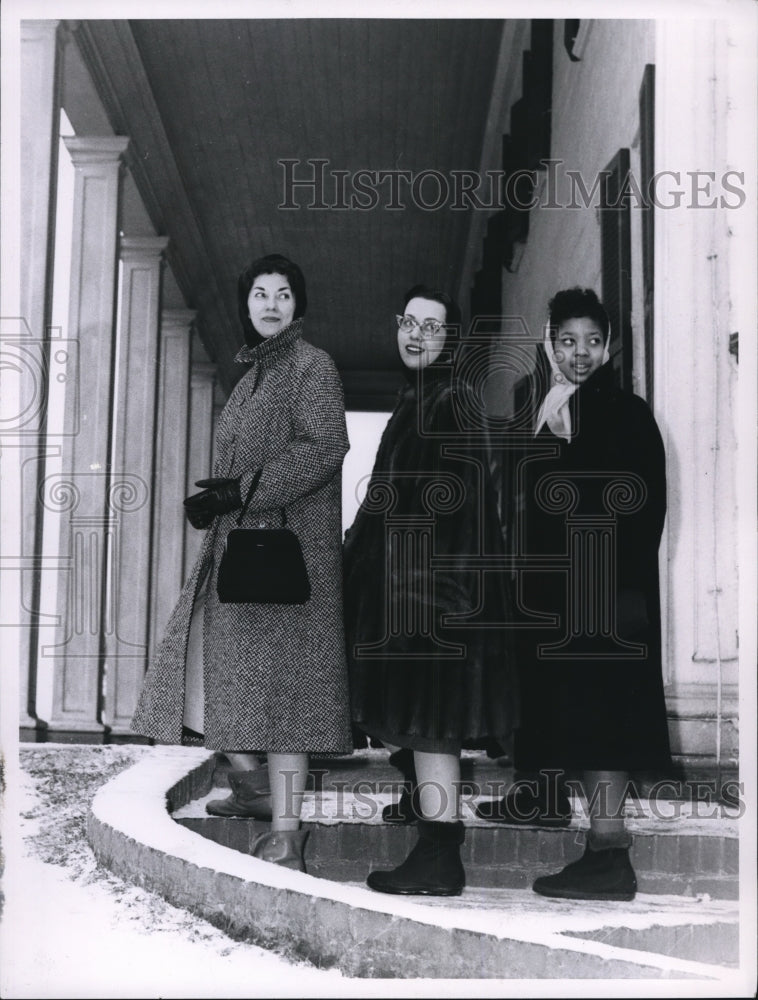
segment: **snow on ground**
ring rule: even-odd
[[[335,971],[320,971],[303,964],[293,964],[279,956],[251,944],[234,941],[208,923],[99,868],[84,838],[84,818],[95,789],[135,759],[134,748],[102,754],[74,753],[71,748],[55,748],[64,759],[51,770],[49,751],[22,751],[19,796],[22,849],[7,876],[2,926],[2,965],[0,995],[8,1000],[27,998],[130,998],[356,996],[356,984]],[[383,992],[377,983],[375,996]]]
[[[295,962],[246,942],[235,941],[210,924],[99,867],[85,839],[85,819],[96,790],[150,751],[148,747],[78,746],[47,744],[21,748],[21,770],[9,776],[11,786],[4,796],[3,848],[7,865],[3,881],[5,899],[0,926],[0,995],[6,1000],[88,998],[207,998],[439,996],[608,996],[600,984],[515,981],[357,980]],[[19,823],[9,824],[11,802]]]
[[[499,997],[503,984],[496,981],[398,980],[351,979],[334,970],[322,971],[245,942],[235,941],[209,923],[98,866],[85,837],[85,819],[96,790],[152,749],[138,746],[75,746],[53,743],[21,747],[21,770],[13,769],[3,799],[4,898],[0,924],[0,996],[5,1000],[122,1000],[167,1000],[171,998],[348,997]],[[10,803],[18,815],[18,824],[9,822]]]

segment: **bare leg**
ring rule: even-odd
[[[414,764],[418,781],[420,808],[418,827],[418,840],[403,863],[393,870],[372,871],[367,878],[367,885],[375,891],[407,895],[422,894],[426,895],[451,896],[460,894],[465,884],[465,874],[460,855],[465,835],[464,825],[458,818],[460,767],[460,755],[414,751]]]
[[[231,765],[234,770],[245,771],[251,771],[259,769],[262,766],[257,755],[249,753],[240,753],[226,752],[225,754]]]
[[[419,789],[421,813],[425,817],[437,822],[450,823],[458,820],[458,803],[460,775],[460,755],[414,751],[414,761]]]
[[[623,816],[623,806],[628,775],[621,771],[584,771],[583,782],[590,812],[590,830],[583,856],[554,875],[540,876],[533,884],[534,891],[545,896],[566,899],[624,901],[633,899],[637,890],[637,882],[629,856],[631,837],[626,831]]]
[[[285,754],[277,753],[268,753],[269,778],[271,790],[272,818],[272,831],[295,831],[299,830],[303,796],[308,776],[308,755],[304,753]]]
[[[610,844],[625,840],[626,830],[623,814],[623,808],[629,773],[622,771],[585,771],[583,778],[585,792],[589,805],[591,835],[596,844]]]

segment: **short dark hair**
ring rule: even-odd
[[[433,289],[423,284],[417,284],[410,289],[404,296],[404,308],[407,307],[408,302],[417,297],[423,298],[441,303],[445,307],[446,313],[446,324],[455,325],[460,325],[461,321],[461,311],[459,307],[452,297],[445,292]]]
[[[608,341],[610,330],[610,320],[607,312],[594,291],[577,286],[566,290],[559,291],[550,301],[548,305],[549,313],[549,326],[551,339],[555,340],[560,325],[569,319],[587,317],[595,322],[603,335],[604,343]]]
[[[255,260],[243,271],[238,280],[238,314],[243,327],[246,342],[253,343],[259,339],[250,320],[248,306],[248,298],[255,279],[262,274],[281,274],[287,278],[295,300],[294,320],[304,316],[307,306],[307,295],[304,275],[297,264],[280,254],[270,254]]]

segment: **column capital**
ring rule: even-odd
[[[53,37],[56,33],[61,21],[56,19],[36,20],[21,20],[20,25],[20,38],[22,42],[35,41]]]
[[[162,333],[184,329],[189,335],[191,332],[191,327],[197,314],[195,310],[181,309],[164,309],[161,313],[161,322],[160,327]]]
[[[118,163],[129,145],[129,137],[121,136],[65,136],[63,140],[75,167],[99,164]]]
[[[168,247],[169,237],[163,236],[121,236],[119,247],[119,254],[122,262],[146,262],[159,259]]]
[[[215,364],[210,362],[196,362],[191,365],[190,373],[193,384],[201,384],[204,382],[210,382],[214,380],[217,374],[217,368]]]

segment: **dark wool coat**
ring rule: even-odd
[[[490,739],[503,742],[512,728],[514,697],[508,631],[495,623],[505,621],[505,575],[480,573],[455,561],[503,553],[503,544],[486,452],[471,446],[471,439],[460,435],[449,375],[426,380],[420,403],[415,385],[404,389],[382,437],[368,489],[345,544],[346,629],[353,719],[362,730],[388,742],[432,752],[455,752],[462,746],[482,746]],[[446,564],[430,571],[429,559],[447,558]],[[468,617],[469,627],[445,617]],[[446,656],[457,645],[461,652]]]
[[[300,320],[249,353],[254,362],[233,391],[218,421],[216,476],[241,475],[241,492],[244,499],[255,469],[263,470],[242,526],[280,527],[285,504],[288,525],[299,537],[312,587],[311,597],[303,606],[219,604],[215,580],[227,533],[234,527],[239,511],[217,517],[208,531],[196,562],[168,624],[165,637],[146,676],[132,725],[134,731],[168,743],[181,743],[185,685],[185,657],[195,594],[208,571],[210,575],[204,622],[205,746],[216,750],[287,752],[352,752],[344,645],[341,579],[341,465],[348,446],[340,378],[329,355],[303,341]]]
[[[660,433],[647,403],[638,396],[614,388],[611,364],[604,364],[570,398],[572,435],[570,443],[556,436],[544,425],[530,449],[531,458],[521,466],[522,512],[514,536],[525,539],[527,561],[535,568],[523,575],[523,598],[526,609],[558,616],[555,624],[522,631],[521,675],[522,723],[516,739],[516,766],[530,770],[545,767],[610,770],[662,770],[671,764],[662,677],[658,553],[666,509],[665,457]],[[599,585],[615,611],[617,639],[599,634],[572,642],[557,660],[548,658],[543,647],[560,643],[574,620],[585,616],[593,599],[592,571],[584,563],[572,613],[569,576],[561,559],[567,555],[569,518],[584,517],[597,525],[608,524],[610,503],[615,531],[615,569]],[[576,488],[576,506],[568,513],[559,480]],[[640,644],[645,650],[632,658],[617,655],[625,649],[618,641]],[[623,490],[604,492],[612,480],[629,480],[629,474],[640,478]],[[589,619],[581,631],[591,633],[599,621]]]

